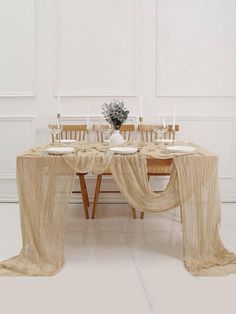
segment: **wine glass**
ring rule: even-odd
[[[166,117],[160,116],[156,116],[154,120],[154,123],[152,127],[153,131],[156,133],[157,139],[158,140],[160,141],[164,139],[165,137],[165,135],[168,130],[168,119]]]
[[[59,136],[63,130],[63,125],[56,124],[58,125],[51,125],[49,129],[50,133],[51,132],[53,140],[53,142],[59,141],[60,140]],[[60,141],[59,144],[60,146]]]
[[[108,139],[113,130],[110,124],[106,121],[104,117],[102,117],[101,119],[100,117],[99,124],[99,131],[101,134],[101,141],[104,142],[108,141]]]

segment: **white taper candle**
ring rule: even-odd
[[[86,120],[87,126],[89,126],[90,116],[90,108],[88,105],[87,110],[87,116]]]
[[[140,113],[140,117],[143,117],[143,107],[142,100],[142,96],[140,93],[139,97],[139,101]]]
[[[57,112],[60,113],[61,113],[61,104],[60,97],[58,94],[57,99],[57,106],[58,104]]]
[[[175,130],[176,120],[176,108],[174,104],[173,109],[173,127],[172,125],[173,130]]]

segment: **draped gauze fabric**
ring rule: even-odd
[[[17,158],[17,179],[20,209],[20,214],[22,238],[23,247],[19,255],[8,260],[0,263],[0,275],[13,275],[46,276],[54,274],[63,266],[64,254],[64,243],[66,231],[66,213],[74,180],[74,170],[67,164],[63,158],[54,156],[43,157],[27,156],[21,156]]]
[[[196,155],[180,156],[174,158],[174,162],[169,183],[164,192],[156,193],[152,192],[148,183],[146,161],[146,156],[119,156],[113,158],[110,166],[113,177],[123,195],[132,207],[146,211],[164,211],[175,207],[180,206],[181,210],[183,237],[183,257],[186,268],[194,275],[215,276],[225,275],[231,273],[236,273],[236,256],[226,250],[220,238],[219,232],[221,212],[217,174],[217,156],[205,157]]]
[[[83,146],[76,147],[76,153],[62,156],[44,156],[42,148],[33,149],[17,158],[17,177],[20,206],[23,247],[20,255],[0,263],[0,275],[31,275],[46,276],[55,274],[63,265],[64,242],[66,230],[66,213],[76,172],[85,173],[90,171],[97,175],[110,170],[122,194],[131,206],[143,211],[159,212],[180,206],[182,219],[183,241],[183,258],[185,266],[193,275],[216,276],[236,273],[236,256],[225,249],[219,235],[220,217],[221,213],[217,172],[218,157],[198,147],[196,153],[188,155],[171,154],[153,145],[149,145],[142,148],[140,153],[132,155],[114,155],[108,150],[98,145]],[[147,158],[157,158],[173,158],[170,180],[164,192],[156,193],[151,190],[148,180]]]

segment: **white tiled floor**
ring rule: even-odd
[[[98,219],[86,221],[83,217],[81,206],[71,204],[68,215],[68,233],[65,251],[66,263],[62,271],[53,277],[43,278],[26,278],[22,277],[12,278],[0,277],[0,313],[9,314],[17,312],[26,314],[30,313],[39,314],[55,313],[106,314],[171,314],[175,313],[188,314],[213,314],[236,313],[235,291],[236,287],[236,275],[214,278],[210,277],[200,278],[193,277],[184,269],[181,259],[181,231],[177,210],[159,214],[146,214],[144,220],[131,220],[128,205],[99,205]],[[16,255],[21,247],[18,204],[0,204],[0,260]],[[224,204],[222,212],[222,237],[225,244],[229,249],[236,251],[236,204]]]

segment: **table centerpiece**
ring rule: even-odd
[[[113,128],[113,133],[110,137],[109,139],[109,143],[110,147],[121,146],[124,142],[123,136],[120,134],[120,130],[123,123],[127,120],[129,112],[130,111],[125,108],[125,105],[123,101],[115,100],[114,101],[109,103],[109,104],[105,103],[102,107],[102,113],[107,123],[108,122]]]

